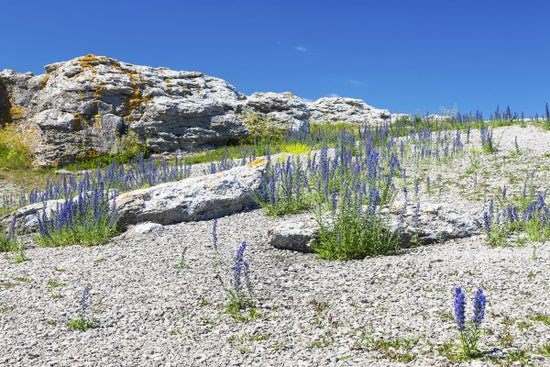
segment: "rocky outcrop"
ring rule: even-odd
[[[399,228],[401,233],[402,247],[409,247],[412,241],[421,244],[428,244],[452,239],[469,237],[480,233],[481,228],[481,224],[473,215],[466,211],[458,209],[450,205],[425,202],[420,203],[407,203],[404,209],[402,205],[394,207],[383,213],[389,216],[390,227],[395,230]]]
[[[84,158],[142,147],[156,153],[177,150],[189,151],[197,148],[210,147],[247,136],[250,132],[246,123],[251,118],[263,119],[274,130],[307,129],[309,121],[323,122],[378,123],[389,116],[388,111],[372,108],[360,100],[348,98],[322,98],[314,102],[308,102],[290,93],[255,93],[248,97],[240,93],[231,85],[223,80],[196,72],[182,71],[133,65],[102,56],[89,55],[45,66],[46,74],[36,76],[31,73],[17,73],[11,70],[0,71],[0,125],[12,123],[28,147],[36,167],[59,166]]]
[[[420,204],[407,204],[404,210],[401,206],[383,209],[381,213],[388,223],[388,228],[394,231],[398,230],[400,234],[400,247],[405,248],[415,244],[428,244],[451,239],[469,237],[480,233],[481,223],[469,213],[446,205],[425,202]],[[311,216],[298,215],[275,225],[268,230],[269,243],[276,248],[305,252],[311,252],[319,231],[319,225],[316,219]],[[328,222],[331,218],[325,218]]]
[[[135,190],[121,194],[114,199],[114,204],[119,215],[118,224],[123,228],[140,223],[152,222],[153,224],[133,228],[140,231],[151,231],[159,229],[158,225],[172,224],[181,222],[205,220],[235,213],[254,205],[253,192],[258,189],[267,164],[267,160],[259,159],[246,165],[237,167],[214,174],[195,177],[173,182],[164,183],[145,189]],[[33,231],[38,229],[38,216],[44,213],[48,217],[62,206],[65,200],[51,200],[23,207],[10,214],[0,218],[0,226],[7,228],[15,215],[16,221],[16,226],[27,231]]]
[[[197,147],[223,143],[249,134],[246,128],[236,115],[236,107],[239,100],[245,98],[235,88],[223,80],[198,73],[132,65],[109,58],[90,55],[65,62],[46,66],[47,74],[36,76],[4,70],[0,75],[9,96],[11,112],[4,109],[8,122],[19,122],[18,131],[35,136],[35,142],[31,146],[36,166],[55,166],[70,162],[76,158],[113,153],[124,147],[141,145],[154,152],[161,152],[179,149],[188,150]]]
[[[368,105],[363,101],[359,99],[339,97],[328,97],[321,98],[316,101],[309,103],[310,115],[311,121],[323,123],[336,123],[341,122],[361,124],[366,123],[374,125],[380,124],[391,117],[389,110],[377,109]]]
[[[137,190],[122,194],[115,199],[116,207],[120,215],[119,223],[122,227],[142,222],[152,222],[162,224],[171,224],[175,223],[210,219],[235,213],[254,204],[253,193],[259,186],[267,161],[263,160],[256,160],[245,166],[241,166],[225,171],[210,175],[195,177],[176,182],[171,182],[157,185],[147,189]]]
[[[307,102],[289,92],[279,93],[267,92],[265,93],[255,93],[250,96],[244,101],[242,109],[245,114],[251,114],[258,118],[265,119],[269,126],[278,129],[289,129],[300,130],[307,129],[310,115],[309,108]]]

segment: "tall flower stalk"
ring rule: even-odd
[[[226,287],[220,274],[216,274],[216,278],[221,282],[222,286],[227,294],[229,299],[229,303],[227,306],[228,310],[233,311],[237,311],[245,308],[250,305],[251,302],[254,297],[252,283],[250,279],[250,267],[248,262],[244,257],[244,253],[247,246],[246,241],[242,241],[236,253],[233,266],[233,272],[231,282],[231,287]]]
[[[454,309],[455,319],[459,333],[459,337],[461,344],[462,352],[468,357],[474,357],[479,354],[478,343],[481,333],[481,324],[484,319],[486,303],[486,297],[480,287],[475,294],[473,309],[474,314],[471,322],[467,322],[465,314],[466,304],[466,296],[461,287],[460,286],[455,288],[454,299]]]
[[[79,302],[78,316],[77,318],[68,320],[67,325],[70,328],[74,330],[83,331],[97,327],[97,322],[89,317],[88,313],[89,305],[89,296],[90,286],[86,285],[83,289]]]

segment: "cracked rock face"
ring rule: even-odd
[[[252,113],[262,118],[266,118],[268,122],[275,127],[281,127],[285,129],[289,129],[300,130],[307,129],[310,116],[308,105],[305,101],[289,92],[279,93],[267,92],[265,93],[255,93],[248,97],[244,103],[243,109],[245,113]]]
[[[361,100],[340,97],[322,98],[314,102],[308,102],[290,93],[255,93],[248,97],[238,91],[226,81],[197,72],[182,71],[133,65],[103,56],[88,55],[68,61],[47,65],[45,74],[36,76],[31,73],[20,73],[10,70],[0,71],[0,126],[8,124],[16,129],[33,158],[33,165],[39,167],[60,166],[81,159],[142,147],[156,153],[178,150],[188,151],[199,148],[208,148],[250,135],[246,123],[251,115],[266,120],[270,126],[281,130],[294,129],[307,129],[310,121],[335,123],[340,122],[377,124],[389,117],[389,112],[368,106]]]
[[[126,144],[135,145],[141,144],[155,152],[193,148],[211,144],[217,144],[248,135],[247,129],[234,113],[237,103],[243,96],[225,81],[196,72],[181,71],[132,65],[109,58],[89,55],[65,62],[47,65],[45,75],[20,74],[7,70],[0,72],[0,108],[3,108],[4,119],[17,124],[18,130],[34,137],[32,151],[37,166],[55,166],[70,162],[76,158],[113,153],[118,150],[125,138]]]

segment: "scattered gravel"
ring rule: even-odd
[[[116,238],[107,245],[95,247],[37,248],[27,242],[26,256],[31,260],[14,265],[15,254],[2,254],[0,262],[0,366],[239,366],[367,366],[408,365],[426,366],[469,365],[481,366],[515,360],[525,351],[524,361],[536,366],[550,365],[550,357],[541,350],[549,344],[550,243],[528,243],[522,247],[492,248],[485,245],[483,235],[401,251],[399,255],[344,262],[329,262],[316,259],[315,255],[275,249],[268,245],[267,230],[278,220],[266,217],[261,210],[254,210],[218,219],[218,242],[223,264],[218,263],[211,245],[212,221],[193,222],[167,226],[161,231]],[[471,317],[473,295],[478,286],[484,288],[488,301],[481,348],[495,357],[495,361],[483,360],[464,362],[450,360],[444,350],[451,343],[457,346],[457,334],[453,316],[453,290],[461,284],[467,293],[467,316]],[[224,310],[227,297],[215,274],[221,274],[227,285],[230,281],[234,254],[242,239],[249,244],[244,256],[249,261],[256,297],[256,313],[242,312],[243,320],[236,320]],[[471,163],[468,156],[449,166],[441,165],[438,172],[450,186],[431,196],[423,192],[420,196],[455,204],[478,213],[482,211],[482,198],[473,196],[474,189],[457,184],[472,177],[459,178]],[[528,166],[528,159],[550,152],[550,144],[540,144],[541,135],[550,142],[550,135],[535,128],[508,127],[494,130],[496,136],[503,132],[497,159],[510,154],[515,133],[524,156],[505,158],[519,167]],[[69,330],[65,322],[78,316],[78,304],[84,285],[91,284],[89,315],[99,323],[97,328],[82,332]],[[493,169],[493,176],[486,179],[487,188],[494,189],[508,180],[507,170],[513,170],[513,165],[502,165],[503,173],[497,177],[490,161],[482,161],[478,184],[485,181],[482,171]],[[186,269],[175,269],[184,246],[188,247],[185,257]],[[478,132],[472,132],[472,140],[479,140]],[[546,314],[546,323],[540,320]]]

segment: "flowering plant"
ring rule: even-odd
[[[462,349],[463,352],[466,356],[471,357],[479,353],[477,345],[481,332],[481,324],[484,318],[486,303],[486,297],[481,288],[478,288],[474,300],[474,315],[471,321],[467,324],[465,315],[466,301],[466,296],[461,287],[459,286],[455,288],[454,299],[454,313]]]

